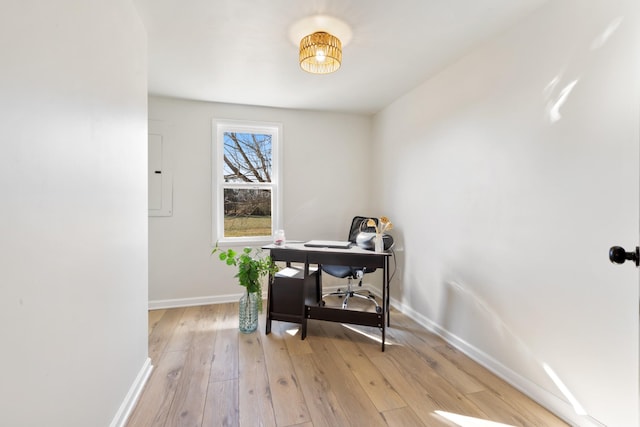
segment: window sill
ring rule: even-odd
[[[263,246],[269,244],[273,242],[273,239],[270,235],[265,237],[249,237],[245,238],[225,239],[220,239],[212,244],[212,247],[218,246],[219,247],[254,247]]]

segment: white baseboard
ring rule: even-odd
[[[124,427],[139,398],[146,383],[150,376],[153,369],[150,358],[147,358],[144,363],[128,392],[124,400],[110,424],[110,427]]]
[[[236,302],[240,299],[243,294],[242,293],[213,296],[209,296],[188,298],[183,298],[159,300],[150,300],[148,303],[148,309],[152,310],[185,307]],[[371,291],[376,296],[381,297],[379,290],[367,284],[362,285],[361,290]],[[339,289],[343,289],[345,285],[337,286],[323,286],[323,290],[326,292],[331,292]],[[263,299],[267,298],[266,288],[263,291]]]
[[[226,303],[239,301],[243,293],[238,293],[236,294],[231,294],[216,296],[210,296],[190,298],[184,298],[160,300],[150,300],[148,306],[150,310],[161,309],[195,306]],[[263,294],[263,298],[266,298],[266,290]]]
[[[441,337],[448,343],[476,362],[483,366],[508,383],[571,425],[579,427],[604,427],[606,426],[590,416],[576,414],[571,404],[546,390],[505,366],[495,359],[471,344],[457,336],[421,314],[392,298],[391,305],[414,320],[426,329]]]
[[[148,309],[152,310],[185,307],[225,303],[236,302],[240,299],[244,292],[242,292],[232,294],[211,296],[184,298],[157,300],[150,300],[148,303]],[[381,297],[380,291],[371,285],[364,283],[360,290],[364,290],[372,292],[376,296]],[[342,285],[328,286],[323,286],[323,291],[328,292],[332,292],[339,289],[345,289],[346,283]],[[267,291],[266,286],[263,286],[263,299],[267,299]]]

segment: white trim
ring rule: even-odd
[[[163,309],[185,307],[225,303],[236,302],[242,297],[243,292],[235,294],[220,295],[214,296],[208,296],[189,298],[168,299],[162,300],[153,300],[149,301],[148,306],[149,310]],[[263,289],[263,299],[266,299],[267,295],[266,289]]]
[[[216,243],[237,244],[247,244],[251,242],[267,242],[271,241],[274,231],[283,228],[284,221],[283,208],[283,165],[284,141],[283,124],[278,122],[270,122],[216,118],[212,122],[211,178],[212,192],[211,242],[212,248]],[[223,133],[230,130],[248,133],[257,132],[272,134],[272,167],[270,183],[225,184],[218,174],[223,168],[222,162],[223,156]],[[218,216],[223,210],[223,187],[228,185],[248,188],[263,187],[270,189],[272,193],[271,220],[271,232],[270,236],[233,237],[223,238],[224,220]]]
[[[127,421],[139,399],[142,392],[150,376],[154,366],[151,364],[151,360],[148,356],[128,392],[110,424],[110,427],[124,427]]]
[[[410,317],[426,329],[442,338],[448,343],[476,362],[484,367],[553,413],[572,425],[582,427],[604,427],[605,425],[588,415],[578,415],[571,404],[546,390],[505,366],[495,359],[466,341],[409,307],[392,298],[392,305],[404,314]]]
[[[243,292],[235,294],[217,295],[206,296],[200,297],[182,298],[158,300],[150,300],[148,303],[148,309],[151,310],[176,308],[227,303],[236,302],[242,297]],[[374,287],[364,283],[361,289],[371,292],[378,297],[381,298],[380,291]],[[337,285],[335,286],[323,286],[323,291],[330,292],[344,288],[344,286]],[[267,290],[266,285],[263,288],[263,299],[267,299]],[[393,306],[393,300],[391,302]]]

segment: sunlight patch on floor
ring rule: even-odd
[[[285,332],[291,336],[295,336],[298,332],[300,328],[290,328],[292,329],[287,329]]]
[[[358,329],[348,324],[340,324],[345,328],[357,333],[370,339],[379,343],[382,343],[382,339],[381,336],[379,336],[373,335]],[[389,337],[386,337],[385,342],[385,346],[399,345],[396,343],[390,342],[388,338]]]
[[[435,413],[443,417],[461,427],[515,427],[510,425],[482,419],[448,412],[439,410],[436,410]]]

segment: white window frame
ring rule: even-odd
[[[282,179],[283,127],[281,123],[233,120],[227,119],[214,119],[212,131],[212,205],[212,247],[216,244],[240,244],[247,245],[271,242],[275,231],[283,228],[282,201]],[[270,183],[224,183],[223,165],[224,157],[224,132],[251,133],[270,134],[272,147],[272,166]],[[262,188],[269,188],[271,192],[271,235],[264,236],[224,237],[224,188],[245,188],[249,189]]]

